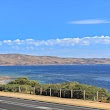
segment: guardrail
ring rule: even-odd
[[[76,90],[72,89],[71,90],[69,89],[57,88],[59,89],[53,88],[48,88],[46,89],[42,87],[39,88],[35,87],[20,86],[14,87],[16,86],[12,87],[12,86],[10,87],[0,87],[0,91],[5,91],[16,92],[30,94],[39,95],[50,96],[64,98],[79,99],[88,100],[99,101],[107,98],[106,94],[105,92],[95,91],[80,90]]]

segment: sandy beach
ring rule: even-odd
[[[10,79],[10,77],[8,76],[0,76],[0,85],[6,84],[6,81]]]

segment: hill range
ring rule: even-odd
[[[110,59],[108,58],[63,58],[59,57],[47,56],[34,56],[30,55],[18,54],[0,54],[0,64],[1,66],[5,66],[20,65],[56,65],[71,64],[71,65],[78,64],[110,64]]]

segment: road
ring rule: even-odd
[[[0,96],[0,110],[98,110],[100,109],[95,109],[82,107],[74,106],[59,104],[50,103],[38,101],[23,99],[16,98],[6,97]]]

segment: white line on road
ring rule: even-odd
[[[16,98],[16,99],[12,97],[10,97],[6,98],[4,98],[4,102],[6,99],[10,99],[8,98],[12,99],[12,100],[15,99],[17,103],[17,99],[18,101],[29,102],[30,104],[30,101],[35,103],[36,102],[49,105],[52,103],[48,102],[44,102],[35,100],[30,100],[26,99]],[[57,102],[57,104],[53,103],[51,104],[57,106],[58,105],[62,106],[69,107],[73,108],[74,107],[71,105],[67,105],[63,104],[63,106],[62,104],[58,104]],[[95,110],[95,107],[94,109],[86,107],[76,106],[74,106],[76,108],[81,108],[79,109],[83,108],[89,110]],[[98,110],[97,108],[96,110]]]
[[[0,108],[0,110],[8,110],[6,109]]]
[[[42,106],[35,105],[22,103],[14,102],[2,100],[0,100],[1,103],[5,103],[8,104],[21,106],[33,108],[38,108],[44,110],[65,110],[63,109],[53,108]]]

